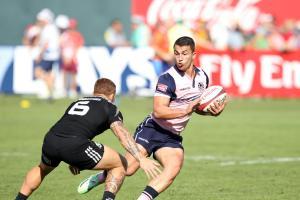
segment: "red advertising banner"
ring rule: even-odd
[[[211,79],[211,84],[224,86],[227,92],[233,96],[244,97],[262,97],[291,98],[300,97],[300,52],[279,53],[277,52],[265,52],[249,51],[235,52],[227,51],[225,52],[209,51],[197,52],[196,63],[203,68]]]
[[[181,20],[192,23],[194,21],[200,19],[211,25],[215,23],[226,23],[229,21],[236,21],[243,30],[253,30],[255,27],[259,18],[268,15],[274,16],[280,25],[285,19],[300,19],[300,14],[299,10],[300,4],[298,0],[254,0],[176,0],[132,0],[132,14],[142,16],[145,18],[148,25],[153,26],[159,21],[165,21],[170,18],[174,20]]]

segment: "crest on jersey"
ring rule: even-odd
[[[158,83],[156,89],[158,91],[162,92],[166,92],[168,88],[168,86],[164,84]]]
[[[198,87],[200,90],[204,88],[204,84],[201,82],[199,82],[198,85]]]

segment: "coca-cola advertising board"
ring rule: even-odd
[[[132,14],[142,16],[145,18],[148,25],[153,26],[160,20],[164,21],[170,18],[174,20],[182,20],[188,23],[200,19],[210,24],[219,23],[226,23],[234,20],[245,30],[250,30],[255,28],[258,19],[263,16],[267,15],[271,15],[275,17],[278,24],[280,24],[286,19],[300,19],[300,14],[299,10],[300,2],[297,0],[227,0],[142,0],[144,1],[136,0],[132,0]]]

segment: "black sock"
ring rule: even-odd
[[[23,194],[19,192],[15,199],[16,200],[25,200],[29,197],[27,196],[26,196]]]
[[[145,195],[149,196],[149,198],[153,199],[159,195],[159,194],[155,189],[150,186],[146,186],[146,187],[143,192]]]
[[[103,195],[103,199],[101,200],[114,200],[115,198],[115,194],[112,193],[108,191],[105,191]]]

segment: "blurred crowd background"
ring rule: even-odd
[[[249,31],[243,30],[235,20],[229,25],[218,24],[217,26],[211,26],[206,22],[200,19],[190,22],[186,22],[183,20],[175,20],[171,18],[165,21],[159,21],[153,26],[149,26],[143,16],[135,15],[131,16],[130,20],[130,33],[126,33],[123,22],[120,18],[113,18],[103,33],[99,33],[99,41],[97,45],[106,45],[111,48],[126,46],[131,46],[137,48],[150,46],[156,48],[164,46],[166,52],[172,50],[173,41],[180,35],[187,35],[193,37],[197,44],[197,48],[213,50],[233,50],[237,51],[248,50],[258,50],[292,51],[300,49],[300,20],[296,19],[285,19],[280,25],[276,21],[276,17],[270,14],[267,14],[260,18],[255,28]],[[23,44],[28,45],[37,45],[39,37],[45,27],[43,24],[45,22],[54,26],[60,34],[71,29],[77,29],[77,19],[71,18],[65,14],[56,15],[48,7],[37,13],[36,20],[27,25],[24,32]],[[100,36],[105,43],[101,43]]]
[[[30,0],[21,2],[14,0],[0,9],[3,16],[0,21],[3,28],[0,37],[0,45],[4,46],[11,45],[23,45],[28,49],[33,60],[34,74],[33,79],[40,79],[44,81],[49,91],[50,97],[53,92],[56,79],[52,71],[53,65],[58,65],[63,78],[64,92],[63,96],[76,97],[78,93],[77,75],[78,71],[78,52],[82,47],[105,46],[111,54],[116,48],[127,47],[134,49],[151,48],[155,52],[151,63],[155,65],[155,59],[163,63],[159,74],[174,63],[172,45],[177,38],[184,35],[195,38],[197,51],[206,52],[257,52],[275,52],[281,55],[291,52],[298,52],[300,48],[300,18],[294,17],[288,17],[278,20],[277,13],[268,13],[255,6],[260,2],[266,2],[266,0],[257,1],[245,0],[218,0],[214,1],[200,0],[187,1],[169,0],[148,0],[142,3],[136,0],[115,1],[99,1],[93,0],[86,2],[65,0],[61,1],[56,0],[51,2]],[[249,17],[245,11],[249,10],[259,12],[256,16],[255,23],[251,28],[247,28],[241,19]],[[222,21],[224,10],[234,12],[244,6],[245,13],[241,10],[238,16],[230,18],[227,13]],[[204,17],[205,12],[209,12],[209,7],[215,15],[220,15],[219,19]],[[155,15],[155,24],[151,18],[155,9],[160,11]],[[188,17],[196,12],[202,13],[201,17]],[[293,4],[297,4],[295,0],[288,0]],[[192,5],[198,5],[197,9],[193,9]],[[289,8],[294,7],[289,4]]]
[[[52,23],[56,25],[58,29],[66,29],[68,22],[63,17],[72,18],[79,21],[79,29],[87,41],[85,45],[131,45],[135,47],[155,45],[160,42],[157,35],[163,34],[165,40],[173,40],[174,35],[179,32],[189,35],[193,35],[196,40],[199,47],[208,49],[227,50],[225,49],[240,50],[246,49],[265,50],[274,50],[285,51],[296,50],[300,48],[299,42],[300,22],[297,18],[287,18],[278,22],[276,17],[276,13],[266,13],[260,17],[253,30],[244,30],[234,18],[230,24],[218,24],[218,26],[212,26],[210,21],[202,19],[188,20],[175,19],[172,17],[163,21],[159,21],[154,25],[150,26],[144,16],[136,15],[132,15],[131,11],[134,6],[130,0],[119,2],[114,0],[109,2],[105,0],[100,2],[94,1],[83,3],[77,0],[73,1],[67,0],[61,2],[56,0],[52,2],[36,2],[32,0],[21,2],[14,0],[1,8],[2,18],[0,22],[3,27],[0,40],[0,45],[15,45],[20,44],[20,40],[22,33],[22,29],[27,31],[30,25],[34,25],[37,20],[37,14],[44,8],[48,8],[51,12]],[[235,1],[222,0],[224,1],[215,1],[218,3]],[[288,3],[292,4],[298,1],[292,0]],[[16,16],[21,19],[14,19],[13,16]],[[115,39],[116,44],[111,40]],[[7,23],[8,19],[12,23]],[[196,12],[192,9],[191,12]],[[290,11],[286,10],[287,14]]]

